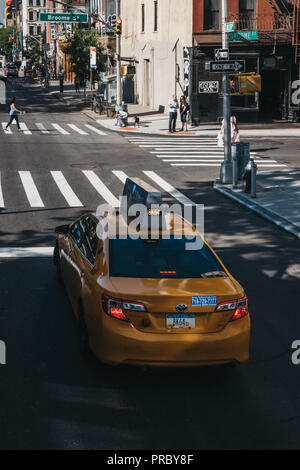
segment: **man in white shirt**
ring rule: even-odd
[[[170,101],[169,99],[169,132],[176,132],[176,126],[177,112],[178,106],[179,108],[177,97],[175,93]]]

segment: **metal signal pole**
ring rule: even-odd
[[[230,105],[229,82],[229,78],[227,73],[223,73],[222,78],[223,104],[224,133],[224,160],[221,165],[220,176],[220,180],[222,184],[228,184],[232,183],[232,166],[231,143],[231,131],[230,114],[231,116]],[[228,4],[227,0],[222,0],[222,49],[229,49],[228,34],[226,31],[226,25],[228,14]]]
[[[117,106],[121,106],[121,36],[120,34],[116,34],[116,46],[117,66]],[[120,0],[116,0],[116,18],[120,17]]]

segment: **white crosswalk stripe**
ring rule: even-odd
[[[83,205],[74,192],[61,171],[51,171],[51,174],[54,180],[65,199],[70,207],[82,207]]]
[[[99,129],[94,127],[94,126],[87,124],[85,124],[86,127],[99,135],[107,135],[107,134]]]
[[[68,124],[69,127],[78,133],[82,135],[87,135],[89,134],[78,127],[74,124]]]
[[[113,207],[119,207],[119,201],[111,192],[97,175],[94,171],[88,170],[82,170],[83,173],[87,178],[96,190],[103,198],[105,201]]]
[[[64,129],[58,124],[56,123],[52,123],[52,126],[59,132],[64,135],[70,135],[70,133]]]
[[[147,150],[150,154],[154,155],[162,161],[170,164],[170,166],[183,167],[219,167],[224,159],[224,148],[218,147],[216,138],[198,137],[186,137],[177,135],[179,137],[135,137],[131,136],[127,137],[128,142],[138,146],[139,148]],[[250,156],[253,158],[259,168],[283,168],[288,166],[285,164],[279,163],[275,160],[265,158],[261,158],[257,152],[250,152]]]
[[[42,123],[36,123],[36,127],[44,134],[48,134],[50,133],[49,130],[48,131]]]
[[[1,183],[1,171],[0,174],[0,208],[4,208],[5,207],[3,195]]]
[[[66,202],[66,207],[84,207],[84,205],[75,193],[74,188],[72,188],[62,171],[53,170],[45,173],[57,185],[48,184],[41,186],[42,195],[48,202],[54,194],[55,200],[54,207],[57,207],[57,199],[53,190],[56,186],[58,195],[63,196]],[[122,188],[120,191],[120,186],[113,182],[113,187],[119,189],[119,194],[113,193],[98,175],[94,171],[86,170],[81,171],[85,177],[86,185],[91,184],[104,201],[114,207],[119,207],[119,197],[122,193]],[[150,182],[159,190],[163,190],[182,204],[190,206],[196,204],[190,199],[160,176],[156,171],[143,170],[142,180]],[[44,208],[45,205],[34,180],[35,176],[29,171],[16,171],[16,176],[19,184],[24,189],[28,203],[33,208]],[[5,205],[2,185],[5,178],[5,172],[0,172],[0,209],[5,209]],[[112,174],[124,185],[127,178],[127,174],[121,170],[112,170]],[[11,199],[16,193],[13,191],[9,198],[11,205]],[[21,201],[16,201],[17,204],[25,202],[23,196]],[[129,176],[139,176],[135,172]],[[84,201],[85,205],[89,206],[89,201]],[[83,180],[79,179],[80,187]],[[81,188],[81,192],[85,193],[84,188]],[[9,180],[11,182],[11,174]]]
[[[196,205],[195,203],[175,188],[157,174],[156,172],[152,171],[143,171],[143,173],[151,179],[159,186],[182,204],[190,206],[191,205]]]
[[[21,122],[20,125],[21,130],[22,128],[23,133],[27,135],[31,135],[32,133],[28,128],[24,122]]]
[[[31,207],[44,207],[44,204],[40,196],[31,174],[30,171],[19,171],[19,174],[29,203]]]
[[[6,134],[12,134],[12,130],[9,128],[6,129],[7,122],[2,122],[2,126],[3,130],[5,133]]]

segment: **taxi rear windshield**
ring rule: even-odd
[[[110,240],[109,244],[110,260],[110,277],[117,277],[146,278],[190,278],[213,277],[225,277],[226,275],[222,267],[217,259],[210,249],[204,243],[200,250],[186,250],[186,243],[191,243],[191,240],[185,238],[179,239],[172,237],[170,239],[150,240],[143,240],[141,239],[133,240],[129,238],[125,239],[118,239]]]

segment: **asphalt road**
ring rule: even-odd
[[[122,190],[122,183],[113,171],[122,171],[129,175],[148,178],[143,171],[151,171],[195,202],[205,204],[205,235],[232,273],[243,285],[249,297],[252,322],[251,359],[248,364],[235,367],[216,367],[182,370],[142,370],[131,367],[107,367],[95,361],[87,363],[82,360],[77,349],[76,323],[64,289],[57,284],[51,258],[16,258],[0,257],[0,338],[7,343],[7,365],[0,365],[0,449],[264,449],[299,449],[300,399],[299,387],[300,367],[292,364],[292,341],[300,338],[299,291],[300,263],[299,242],[259,217],[218,194],[212,188],[212,180],[217,174],[218,168],[180,168],[172,167],[144,149],[130,143],[123,136],[106,131],[103,136],[88,128],[86,124],[101,130],[99,125],[75,109],[69,109],[54,97],[37,88],[24,87],[19,80],[12,91],[17,97],[19,106],[29,111],[22,120],[32,134],[4,134],[0,126],[0,165],[3,206],[0,210],[0,248],[52,246],[54,241],[54,226],[69,222],[82,213],[96,208],[103,200],[83,171],[93,171],[116,198]],[[259,147],[292,165],[300,165],[297,153],[298,140],[258,141]],[[83,206],[71,207],[53,177],[53,171],[61,173]],[[85,129],[89,135],[78,134],[69,124]],[[49,134],[36,131],[36,123],[42,123]],[[70,133],[62,134],[53,127],[54,122]],[[7,121],[7,114],[1,113],[1,122]]]

